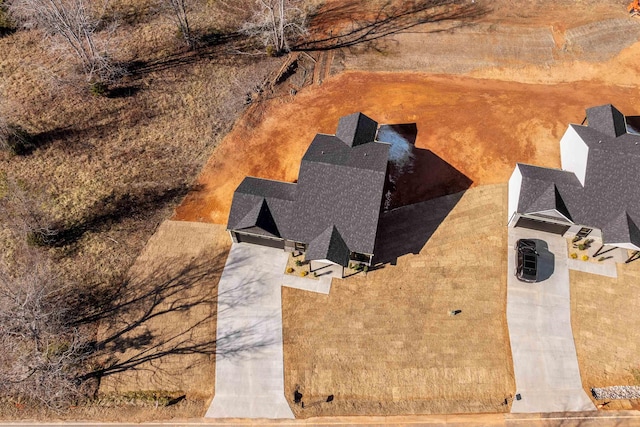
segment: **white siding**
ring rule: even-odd
[[[537,214],[542,217],[541,219],[545,220],[544,216],[548,216],[551,217],[556,218],[561,221],[568,222],[572,223],[572,221],[557,210],[555,209],[550,209],[552,210],[548,210],[536,212],[531,212],[527,214],[531,215],[535,215]]]
[[[608,246],[614,246],[627,249],[634,250],[640,250],[640,248],[631,243],[607,243]]]
[[[520,193],[522,182],[522,176],[518,165],[517,164],[509,180],[508,191],[508,210],[507,221],[509,221],[517,210]]]
[[[561,161],[562,169],[572,172],[576,175],[583,186],[585,181],[586,170],[589,148],[570,125],[560,141]]]
[[[603,239],[602,238],[602,231],[599,229],[586,226],[584,227],[592,228],[592,230],[588,237],[589,238]]]

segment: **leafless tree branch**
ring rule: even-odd
[[[172,13],[172,17],[176,24],[180,33],[180,35],[190,49],[195,47],[195,40],[192,33],[188,17],[188,12],[191,6],[190,0],[164,0],[164,2],[170,6]]]
[[[49,35],[65,42],[62,44],[76,57],[88,81],[93,81],[97,79],[104,81],[108,81],[117,73],[106,51],[97,46],[95,35],[100,20],[93,17],[86,0],[11,0],[8,5],[8,9],[13,17],[29,26],[39,27]]]
[[[248,36],[257,38],[267,50],[267,54],[278,55],[290,51],[290,43],[307,35],[307,14],[303,7],[303,0],[255,0],[249,19],[241,26],[240,31]]]

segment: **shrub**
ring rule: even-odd
[[[582,260],[585,261],[587,261],[589,258],[589,256],[585,254],[585,255],[582,256]]]
[[[295,265],[299,267],[303,265],[303,261],[301,260],[296,260],[295,263]]]
[[[42,247],[48,245],[48,240],[46,236],[42,232],[36,231],[29,231],[26,236],[26,240],[28,245],[34,247]]]
[[[586,249],[586,245],[583,243],[582,243],[578,245],[578,249],[580,250],[584,250]]]
[[[12,33],[16,29],[6,10],[3,5],[2,0],[0,0],[0,36]]]
[[[0,126],[0,147],[14,155],[24,155],[30,153],[35,147],[31,137],[27,131],[17,125],[7,125],[3,126]]]
[[[570,256],[572,259],[577,259],[578,255],[577,257],[577,253],[571,253]]]
[[[290,274],[294,272],[294,269],[292,267],[288,267],[286,270],[286,273]]]
[[[274,57],[278,54],[277,53],[275,46],[271,45],[268,45],[266,48],[266,55],[269,57]]]
[[[302,271],[300,274],[300,276],[304,277],[308,275],[308,272],[306,271]]]
[[[91,83],[89,89],[91,94],[96,97],[101,96],[106,96],[108,89],[107,85],[104,82],[98,81]]]

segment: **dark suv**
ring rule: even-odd
[[[515,275],[517,279],[524,282],[533,283],[537,281],[537,275],[538,253],[536,250],[536,245],[533,240],[525,239],[521,239],[516,242],[515,248],[516,252],[516,268]]]

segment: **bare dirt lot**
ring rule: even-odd
[[[173,219],[226,223],[233,192],[246,175],[289,181],[296,180],[301,157],[316,133],[334,133],[340,116],[359,110],[381,123],[416,123],[418,132],[415,146],[431,150],[473,181],[473,186],[506,182],[517,162],[559,167],[559,140],[569,123],[580,123],[584,117],[584,110],[589,106],[613,102],[623,111],[633,112],[640,98],[637,92],[627,87],[587,81],[545,85],[463,77],[406,73],[347,72],[326,81],[322,86],[305,89],[293,98],[278,99],[255,107],[239,122],[210,159],[198,179],[199,188],[188,195]]]

